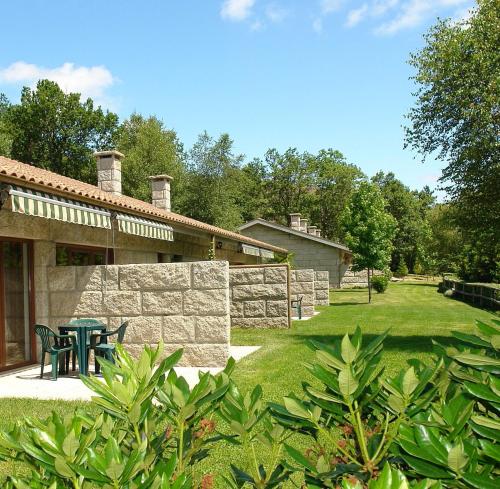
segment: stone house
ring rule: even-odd
[[[170,202],[170,177],[166,175],[151,176],[152,204],[121,195],[121,153],[114,151],[96,152],[98,185],[94,186],[0,156],[0,370],[21,366],[37,360],[33,324],[40,323],[54,326],[71,317],[101,317],[111,326],[126,318],[136,319],[130,328],[135,344],[154,343],[162,335],[175,345],[190,341],[190,355],[209,365],[224,335],[224,353],[219,356],[220,364],[227,355],[229,320],[229,265],[258,264],[273,260],[275,253],[286,254],[287,250],[282,247],[200,222],[172,212]],[[156,333],[144,334],[144,317],[149,326],[157,324]],[[215,250],[215,262],[200,263],[209,257],[209,250]]]
[[[264,241],[289,250],[293,257],[292,261],[295,268],[304,269],[312,269],[316,271],[328,271],[330,288],[341,288],[344,277],[350,266],[352,254],[347,247],[322,237],[319,229],[315,226],[309,226],[306,219],[302,218],[301,214],[295,213],[290,215],[290,226],[288,227],[261,219],[255,219],[246,223],[239,228],[240,233],[248,237]]]

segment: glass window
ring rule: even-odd
[[[98,248],[82,247],[71,245],[58,244],[56,248],[56,266],[81,266],[104,265],[106,264],[106,248]],[[108,250],[108,264],[112,264],[114,260],[112,250]]]

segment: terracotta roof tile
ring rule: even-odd
[[[0,179],[12,183],[34,187],[44,191],[53,191],[61,195],[76,198],[106,207],[122,210],[130,211],[139,215],[153,217],[170,224],[178,224],[222,237],[242,242],[281,253],[288,252],[285,249],[247,237],[243,235],[201,222],[182,215],[160,209],[149,203],[130,197],[122,195],[115,195],[104,191],[93,185],[63,176],[53,172],[4,157],[0,155]]]

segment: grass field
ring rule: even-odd
[[[403,282],[391,285],[385,294],[375,294],[371,304],[367,304],[367,291],[360,289],[335,291],[331,293],[331,305],[319,308],[321,314],[307,321],[295,322],[290,330],[232,330],[232,343],[236,345],[262,345],[260,350],[238,363],[234,376],[235,381],[243,391],[253,388],[254,384],[261,383],[267,400],[279,401],[291,391],[300,392],[301,381],[309,379],[303,363],[309,360],[312,354],[306,346],[307,340],[313,339],[327,343],[337,340],[347,332],[353,332],[356,326],[360,325],[367,339],[390,328],[390,334],[385,344],[383,360],[389,373],[393,373],[404,367],[407,359],[412,358],[427,359],[431,354],[431,339],[446,343],[451,342],[450,334],[452,330],[471,332],[477,319],[487,321],[498,315],[455,300],[446,298],[439,294],[435,285],[423,282],[417,283]],[[23,416],[47,416],[53,408],[63,413],[72,410],[80,403],[71,402],[10,399],[0,399],[0,428]],[[238,451],[225,445],[219,445],[208,461],[204,462],[207,471],[219,474],[227,468],[229,462],[239,458]],[[0,464],[0,478],[15,469],[11,464]]]

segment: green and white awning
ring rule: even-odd
[[[126,214],[117,213],[117,219],[119,231],[129,234],[150,238],[168,241],[173,241],[173,231],[172,227],[160,222]]]
[[[111,228],[111,214],[108,210],[95,206],[54,195],[25,188],[15,186],[11,186],[7,189],[11,197],[12,207],[12,211],[28,215],[67,222],[77,224],[109,229]]]
[[[9,186],[3,191],[11,197],[11,210],[22,214],[56,220],[71,223],[107,229],[112,229],[112,221],[116,219],[119,232],[150,238],[169,241],[173,241],[173,228],[164,223],[123,213],[116,213],[100,207],[51,194],[17,186]]]

